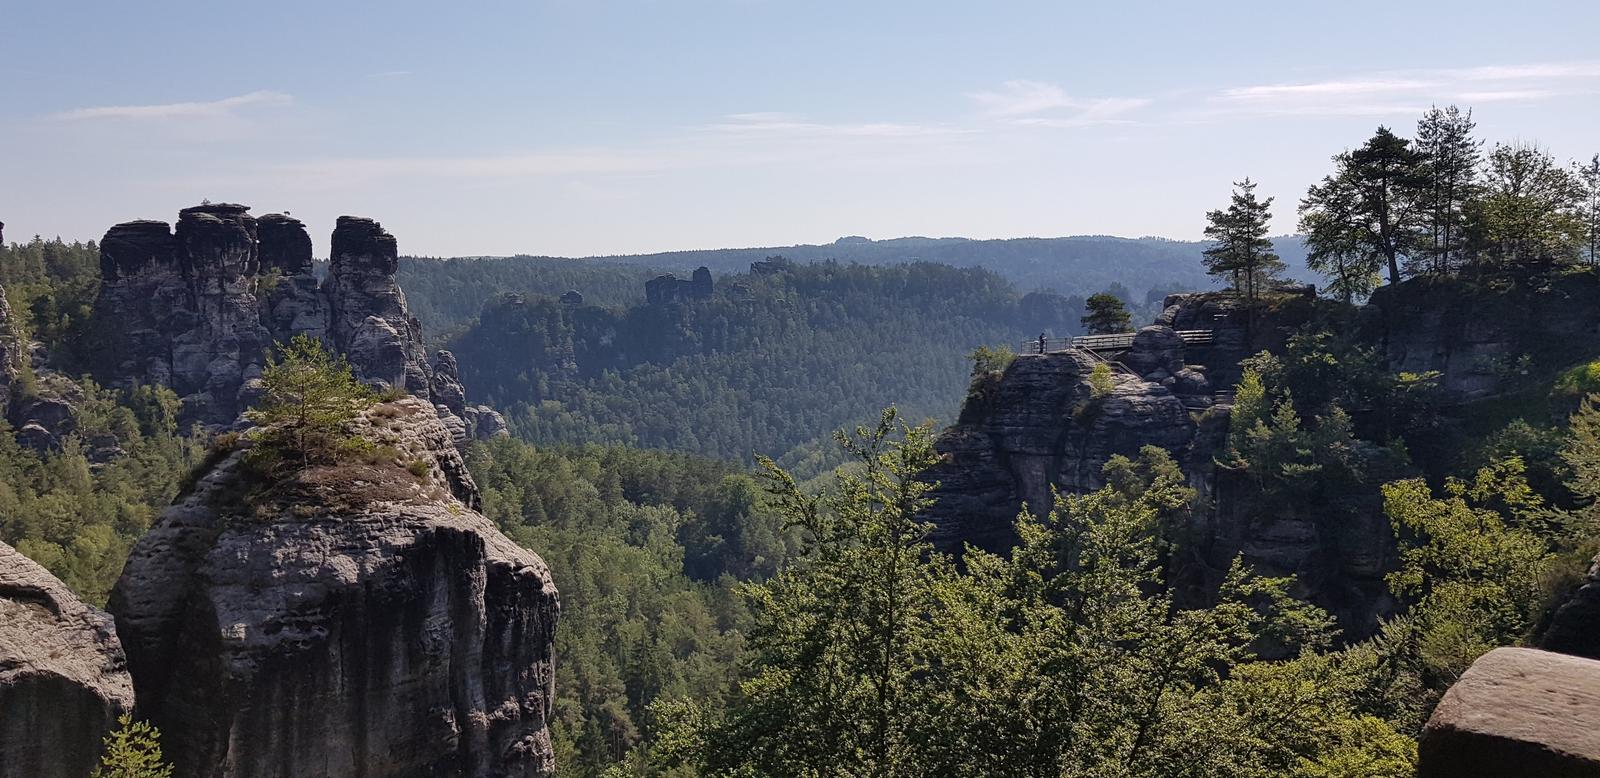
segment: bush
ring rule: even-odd
[[[1110,366],[1104,363],[1098,363],[1092,369],[1088,379],[1091,391],[1091,398],[1098,400],[1110,395],[1116,386]]]

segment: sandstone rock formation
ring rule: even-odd
[[[1285,296],[1273,311],[1247,319],[1232,294],[1173,295],[1157,324],[1138,331],[1129,350],[1106,355],[1116,364],[1114,390],[1104,398],[1093,398],[1087,377],[1098,361],[1081,351],[1018,356],[997,380],[981,382],[967,399],[957,423],[942,433],[935,445],[946,458],[926,475],[940,484],[924,517],[934,525],[932,541],[951,551],[968,542],[990,551],[1008,552],[1015,539],[1012,524],[1025,503],[1035,516],[1051,510],[1051,489],[1080,494],[1103,486],[1102,467],[1113,454],[1133,456],[1146,444],[1166,449],[1182,468],[1199,497],[1182,532],[1184,546],[1177,555],[1172,578],[1182,598],[1200,601],[1218,584],[1236,556],[1265,576],[1295,575],[1296,594],[1334,613],[1348,636],[1364,637],[1394,605],[1383,579],[1395,559],[1394,541],[1375,489],[1339,497],[1334,504],[1300,505],[1262,515],[1253,509],[1257,488],[1246,476],[1216,465],[1228,432],[1232,398],[1214,393],[1239,381],[1239,361],[1261,349],[1278,349],[1309,316],[1316,301],[1303,294]],[[1386,449],[1370,445],[1357,451],[1377,471],[1401,478],[1406,473],[1383,470],[1394,456]],[[1212,341],[1190,348],[1175,330],[1211,330]]]
[[[95,306],[93,371],[102,382],[120,387],[144,382],[172,387],[182,400],[184,421],[219,426],[232,424],[259,394],[259,376],[271,343],[306,334],[345,354],[358,376],[375,387],[395,387],[427,400],[440,382],[426,358],[419,322],[409,312],[397,281],[396,239],[371,219],[341,216],[333,233],[331,266],[327,280],[318,280],[312,257],[312,243],[301,221],[280,213],[253,218],[245,205],[207,204],[182,210],[175,232],[159,221],[138,221],[115,225],[101,241],[101,289]],[[444,422],[459,431],[459,441],[494,434],[495,419],[446,402],[453,416]],[[490,429],[475,431],[473,420],[482,416]]]
[[[703,266],[696,269],[689,280],[678,279],[670,273],[659,276],[646,282],[646,295],[648,304],[655,305],[704,299],[709,299],[713,293],[713,281],[709,269]]]
[[[1018,356],[985,396],[969,399],[957,424],[939,436],[936,446],[946,459],[926,475],[940,484],[926,518],[934,524],[934,543],[955,548],[963,541],[997,552],[1009,551],[1014,538],[1012,525],[1024,502],[1038,516],[1051,510],[1051,487],[1067,492],[1087,492],[1103,485],[1101,468],[1113,454],[1136,455],[1143,444],[1161,446],[1182,460],[1195,438],[1195,426],[1182,402],[1164,386],[1127,375],[1117,375],[1115,389],[1105,398],[1093,398],[1088,378],[1096,362],[1080,352]]]
[[[1370,340],[1380,343],[1390,371],[1439,372],[1445,400],[1464,403],[1496,396],[1514,386],[1529,368],[1556,368],[1593,357],[1593,342],[1600,333],[1600,280],[1590,274],[1564,274],[1547,279],[1544,283],[1519,283],[1502,289],[1456,279],[1412,278],[1401,284],[1381,286],[1371,297],[1365,329]]]
[[[292,776],[535,776],[553,772],[553,752],[547,728],[553,699],[552,637],[559,611],[558,594],[541,558],[513,544],[477,511],[477,489],[431,404],[409,397],[368,410],[355,431],[399,453],[394,458],[309,468],[286,480],[263,485],[234,451],[198,481],[137,544],[110,599],[139,695],[139,710],[165,732],[164,750],[184,778]]]
[[[1600,775],[1600,662],[1531,649],[1498,648],[1478,659],[1447,692],[1426,724],[1419,749],[1418,778],[1571,778]]]
[[[134,691],[110,616],[81,602],[60,580],[4,543],[0,543],[0,778],[84,778],[97,763],[103,736],[115,728],[117,716],[134,708]]]

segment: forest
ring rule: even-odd
[[[501,409],[519,436],[539,444],[602,443],[684,451],[726,461],[747,462],[759,452],[816,474],[832,463],[825,442],[830,430],[870,419],[889,403],[918,418],[952,419],[971,372],[965,355],[978,345],[1003,343],[1044,330],[1059,335],[1079,332],[1084,300],[1042,292],[1020,294],[993,272],[923,263],[877,267],[827,262],[806,265],[778,259],[759,262],[751,272],[719,278],[711,299],[615,307],[565,304],[549,296],[512,295],[490,302],[476,322],[446,344],[458,357],[470,396]]]

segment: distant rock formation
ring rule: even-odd
[[[113,226],[101,243],[101,288],[93,316],[97,347],[92,370],[103,383],[121,386],[143,383],[170,386],[183,401],[183,421],[228,426],[260,395],[259,377],[272,342],[308,334],[345,355],[360,378],[378,388],[394,387],[429,401],[437,380],[427,359],[419,322],[410,314],[396,278],[398,245],[376,220],[341,216],[333,233],[331,265],[327,280],[319,281],[312,261],[312,243],[301,221],[280,213],[253,218],[245,205],[207,204],[181,210],[175,232],[159,221],[135,221]],[[478,434],[466,409],[449,406],[455,418],[446,420],[462,443]]]
[[[690,280],[682,280],[669,273],[657,277],[646,282],[646,296],[648,304],[659,305],[676,302],[710,299],[713,294],[713,280],[708,267],[701,266],[694,271]]]
[[[1110,395],[1094,399],[1088,378],[1097,363],[1079,351],[1019,356],[983,397],[970,397],[956,425],[942,433],[936,444],[945,459],[926,474],[940,484],[926,518],[934,524],[933,542],[951,549],[966,541],[991,551],[1008,553],[1015,538],[1012,525],[1024,503],[1041,516],[1052,508],[1051,489],[1083,493],[1104,485],[1100,469],[1113,454],[1135,456],[1142,445],[1158,445],[1182,459],[1191,448],[1197,432],[1181,400],[1163,385],[1120,374]]]
[[[0,543],[0,778],[84,778],[97,763],[103,737],[116,727],[116,717],[134,708],[134,693],[123,652],[109,615],[81,602],[61,581],[5,543]]]
[[[560,302],[565,305],[576,306],[580,306],[584,304],[584,298],[582,294],[576,290],[569,290],[558,297]]]
[[[950,551],[967,542],[993,552],[1008,552],[1016,540],[1012,524],[1024,506],[1040,517],[1052,508],[1051,490],[1082,494],[1104,486],[1102,468],[1113,455],[1135,456],[1144,445],[1167,449],[1199,495],[1172,575],[1182,597],[1203,600],[1237,556],[1264,575],[1295,575],[1296,594],[1334,613],[1348,636],[1366,636],[1394,605],[1382,579],[1395,557],[1394,540],[1376,493],[1351,495],[1341,507],[1339,532],[1329,531],[1317,505],[1260,516],[1251,513],[1254,488],[1244,475],[1218,467],[1215,459],[1224,449],[1232,404],[1232,395],[1218,393],[1239,381],[1241,359],[1263,349],[1278,349],[1309,317],[1313,299],[1300,293],[1250,327],[1234,296],[1216,292],[1170,296],[1158,322],[1135,333],[1131,348],[1114,355],[1113,388],[1105,397],[1094,398],[1088,376],[1100,361],[1079,350],[1016,357],[1002,375],[974,386],[955,425],[942,432],[935,445],[945,458],[926,475],[939,484],[924,517],[933,524],[932,541]],[[1188,347],[1178,330],[1209,330],[1210,341]],[[1371,462],[1387,462],[1388,451],[1375,446],[1362,451]]]
[[[280,482],[260,484],[234,451],[201,478],[136,545],[109,602],[126,647],[141,712],[163,730],[165,752],[183,778],[472,776],[540,776],[552,773],[554,757],[548,727],[553,701],[553,637],[560,601],[548,569],[538,556],[513,544],[477,511],[479,495],[446,429],[428,402],[409,398],[371,408],[354,430],[399,454],[396,461],[314,466]]]
[[[1580,778],[1600,775],[1600,661],[1523,648],[1498,648],[1479,658],[1446,693],[1425,726],[1419,749],[1418,778]]]

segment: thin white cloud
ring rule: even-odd
[[[907,138],[945,136],[965,133],[971,131],[947,126],[884,122],[850,123],[826,123],[810,121],[796,115],[776,112],[753,112],[727,115],[722,121],[706,125],[704,129],[719,133],[752,136],[785,136],[859,138]]]
[[[212,101],[140,105],[104,106],[80,108],[56,114],[54,118],[76,121],[107,120],[159,120],[209,118],[231,116],[240,109],[250,107],[287,105],[293,102],[293,98],[287,94],[271,91],[258,91]]]
[[[969,93],[968,97],[977,105],[981,114],[986,117],[1024,126],[1067,128],[1116,123],[1130,123],[1122,115],[1150,104],[1149,99],[1120,97],[1098,98],[1074,98],[1058,85],[1030,80],[1012,80],[1003,83],[999,89]]]
[[[1315,82],[1249,85],[1218,90],[1208,101],[1214,114],[1272,116],[1377,116],[1416,113],[1431,104],[1455,103],[1469,105],[1474,103],[1547,100],[1575,94],[1586,82],[1600,80],[1600,62],[1581,62],[1496,65],[1451,69],[1433,69],[1364,74]]]
[[[1080,102],[1069,97],[1061,87],[1049,83],[1027,80],[1011,80],[1002,84],[999,90],[969,93],[969,97],[988,115],[1001,117],[1030,115],[1057,109],[1076,109],[1081,107]]]
[[[1600,78],[1600,61],[1580,61],[1563,63],[1540,63],[1505,66],[1487,66],[1445,71],[1459,78],[1467,80],[1510,80],[1588,78]]]
[[[1309,83],[1262,85],[1227,89],[1223,91],[1223,98],[1237,100],[1272,100],[1289,97],[1363,96],[1418,91],[1437,87],[1440,83],[1433,81],[1411,80],[1370,80],[1366,81],[1332,81]]]

